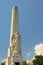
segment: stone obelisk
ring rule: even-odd
[[[18,18],[18,8],[17,7],[13,7],[12,10],[12,16],[11,23],[11,27],[10,38],[10,46],[11,44],[11,38],[14,33],[18,31],[19,33],[19,29]]]
[[[11,25],[10,38],[10,45],[8,49],[8,58],[6,60],[6,65],[22,65],[23,57],[22,59],[21,48],[21,35],[19,34],[19,30],[18,17],[18,8],[17,7],[13,7],[12,10],[12,16]]]

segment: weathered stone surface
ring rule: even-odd
[[[10,39],[10,47],[8,49],[8,58],[6,60],[6,65],[22,65],[23,57],[22,59],[21,48],[21,34],[20,36],[19,31],[18,18],[18,8],[17,7],[13,7],[12,10],[12,15],[11,26]]]

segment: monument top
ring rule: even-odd
[[[12,14],[11,25],[10,37],[10,41],[11,41],[12,34],[13,36],[15,32],[19,32],[19,28],[18,17],[18,7],[16,6],[12,8]],[[10,42],[10,43],[11,43],[12,42]]]
[[[19,8],[17,6],[13,6],[13,10],[15,8]]]

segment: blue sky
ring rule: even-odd
[[[18,6],[19,22],[19,25],[20,33],[22,37],[21,47],[22,51],[23,59],[30,60],[32,59],[35,54],[34,52],[36,51],[34,49],[35,45],[42,43],[43,45],[43,0],[1,0],[0,3],[0,63],[1,61],[2,60],[7,57],[7,53],[8,49],[10,42],[9,44],[10,36],[10,29],[11,21],[12,7],[14,6]]]

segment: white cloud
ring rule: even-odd
[[[35,59],[35,58],[34,56],[31,60],[31,61]]]
[[[35,47],[35,54],[38,55],[43,55],[43,43],[39,43],[41,44],[37,44]]]
[[[1,63],[7,60],[5,59],[4,58],[1,62]]]
[[[5,59],[3,60],[1,61],[3,62],[7,60]]]
[[[27,54],[27,58],[28,57],[32,54],[28,52]]]
[[[28,62],[30,59],[28,58],[32,55],[31,54],[30,52],[27,52],[25,56],[25,60]]]

